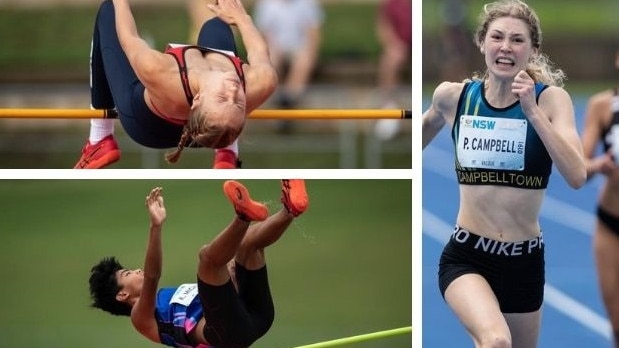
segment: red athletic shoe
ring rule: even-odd
[[[213,168],[216,169],[236,169],[241,167],[241,163],[238,159],[236,154],[232,151],[227,149],[216,149],[215,152],[215,156]]]
[[[263,204],[252,200],[247,189],[239,182],[232,180],[227,180],[223,186],[225,194],[232,203],[237,214],[240,218],[246,221],[264,221],[268,216],[268,208]]]
[[[119,160],[121,154],[117,143],[112,135],[108,135],[100,141],[95,144],[91,144],[88,140],[83,148],[81,157],[77,164],[74,167],[74,169],[101,169]]]
[[[282,192],[281,201],[289,213],[296,217],[303,213],[307,208],[309,204],[308,196],[306,191],[304,179],[286,179],[281,181]]]

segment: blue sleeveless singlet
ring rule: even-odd
[[[519,101],[505,108],[496,108],[490,105],[484,96],[484,85],[482,81],[473,81],[465,84],[459,99],[455,121],[451,133],[456,154],[455,167],[459,184],[468,185],[491,185],[530,189],[543,189],[547,187],[552,166],[552,161],[543,143],[523,112]],[[540,94],[549,86],[539,83],[535,83],[537,102]]]
[[[156,310],[155,315],[159,331],[160,339],[161,343],[167,346],[182,348],[213,348],[212,346],[201,344],[194,346],[187,335],[194,329],[198,322],[203,316],[203,311],[198,294],[198,289],[197,284],[183,284],[176,288],[161,288],[157,294]]]

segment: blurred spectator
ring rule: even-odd
[[[460,81],[468,77],[471,67],[469,67],[469,57],[474,43],[466,21],[469,0],[442,0],[440,7],[441,33],[441,42],[440,49],[437,61],[440,65],[440,79],[447,81]]]
[[[321,41],[324,12],[322,7],[317,0],[256,0],[253,13],[255,24],[262,33],[269,47],[271,60],[277,70],[280,77],[279,90],[277,94],[277,105],[283,109],[293,109],[297,107],[306,89],[317,61]],[[292,125],[291,121],[281,121],[278,128],[281,133],[290,133]]]
[[[399,104],[395,97],[395,94],[403,68],[410,60],[412,49],[412,9],[411,0],[382,0],[376,22],[376,32],[382,51],[379,61],[378,72],[378,83],[381,102],[383,108],[398,108]],[[401,122],[397,120],[379,120],[375,126],[375,135],[382,140],[387,140],[393,138],[397,132]]]

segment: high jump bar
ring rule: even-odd
[[[306,345],[294,347],[295,348],[323,348],[339,346],[354,343],[393,336],[412,332],[412,326],[382,331],[343,338],[327,341]]]
[[[368,119],[411,119],[411,110],[399,109],[294,109],[286,110],[264,109],[257,109],[250,113],[249,119],[289,119],[302,120],[331,119],[355,119],[359,120]],[[37,119],[113,119],[118,118],[117,112],[113,109],[103,110],[55,108],[0,108],[0,118]]]

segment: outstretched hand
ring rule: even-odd
[[[149,212],[150,216],[151,223],[158,226],[162,225],[166,218],[166,209],[165,209],[163,196],[161,195],[162,187],[156,187],[150,191],[150,193],[146,196],[146,200],[145,204]]]
[[[243,5],[240,0],[218,0],[216,4],[207,4],[207,7],[217,15],[221,19],[228,24],[232,25],[237,24],[240,19],[248,15]]]

